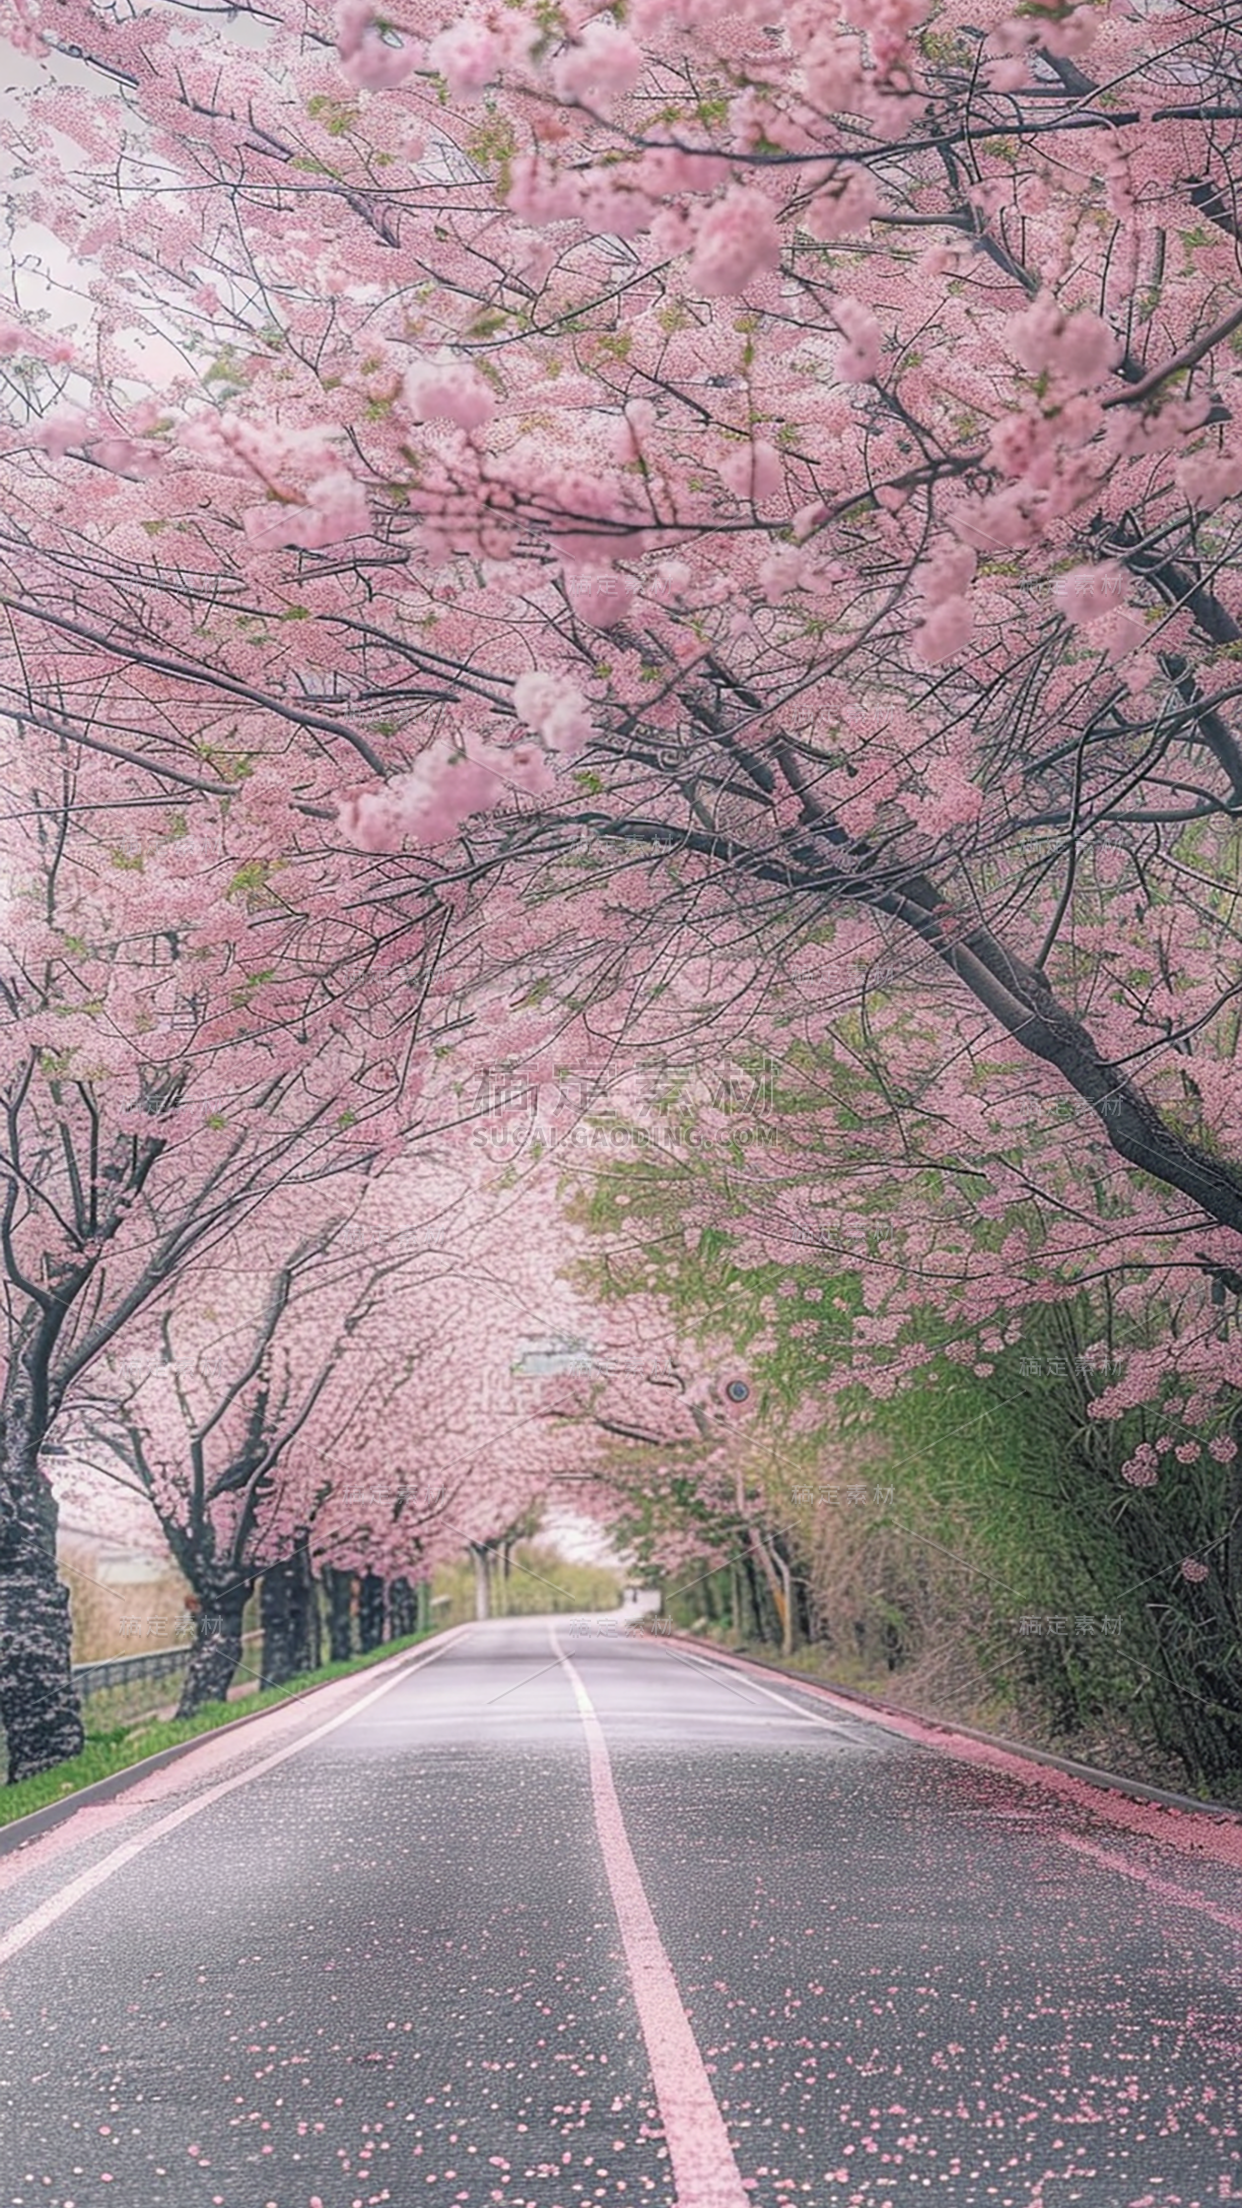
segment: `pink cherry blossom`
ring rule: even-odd
[[[626,577],[611,571],[588,571],[576,574],[567,582],[567,596],[576,616],[588,625],[607,630],[627,617],[633,605],[636,593],[634,584]]]
[[[592,101],[632,92],[644,68],[643,50],[627,32],[604,18],[590,19],[577,43],[558,56],[552,67],[553,84],[559,99]]]
[[[494,395],[478,370],[469,363],[446,353],[437,358],[416,361],[407,370],[404,382],[405,400],[416,419],[423,422],[445,420],[467,431],[487,427],[496,409]]]
[[[758,189],[736,186],[720,201],[710,207],[697,226],[689,275],[693,287],[705,298],[726,297],[742,293],[755,275],[779,267],[782,241],[772,202]]]
[[[1125,572],[1116,561],[1103,561],[1097,564],[1079,567],[1058,578],[1053,586],[1053,598],[1058,608],[1072,625],[1083,627],[1112,614],[1130,587]]]
[[[930,609],[913,636],[913,651],[925,665],[936,666],[959,655],[969,643],[974,629],[975,615],[973,606],[965,595],[943,598]]]
[[[846,296],[835,299],[833,310],[836,322],[847,339],[837,351],[834,363],[836,376],[844,383],[861,383],[871,381],[878,369],[882,353],[882,334],[878,320],[861,301]]]
[[[577,757],[585,747],[592,733],[590,716],[586,701],[576,684],[566,676],[531,670],[517,678],[513,694],[514,708],[519,718],[552,749],[571,759]]]
[[[757,437],[753,442],[730,453],[719,465],[718,472],[725,485],[739,496],[758,500],[771,497],[782,488],[784,475],[779,452],[768,440]]]
[[[1074,389],[1087,390],[1115,365],[1118,354],[1118,339],[1105,321],[1086,307],[1067,313],[1051,292],[1044,292],[1026,312],[1010,318],[1007,338],[1015,359],[1032,373],[1048,371]]]
[[[362,486],[344,470],[336,470],[311,484],[304,500],[277,502],[247,508],[243,519],[247,537],[256,550],[265,551],[288,545],[317,550],[367,533],[370,525],[366,498]]]
[[[478,98],[499,72],[505,58],[503,44],[489,25],[478,18],[466,16],[442,31],[431,41],[427,53],[428,66],[444,75],[451,97],[456,101],[470,101]]]
[[[824,242],[847,237],[865,229],[881,206],[881,197],[870,171],[852,168],[834,180],[832,185],[814,196],[801,219],[804,226],[811,235]]]

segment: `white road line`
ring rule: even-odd
[[[0,1937],[0,1966],[8,1961],[154,1843],[229,1794],[280,1765],[346,1723],[398,1684],[445,1652],[470,1627],[462,1626],[452,1629],[432,1648],[398,1671],[345,1710],[287,1746],[260,1760],[240,1773],[207,1789],[113,1850],[68,1883]],[[203,1745],[211,1746],[211,1734],[203,1735]]]
[[[607,1744],[592,1701],[575,1666],[562,1649],[554,1624],[550,1629],[552,1645],[573,1687],[587,1743],[596,1827],[612,1895],[676,2185],[678,2208],[751,2208],[751,2196],[743,2182],[669,1959],[664,1949],[628,1839],[614,1782]]]
[[[609,1722],[617,1724],[643,1724],[649,1727],[674,1723],[683,1724],[730,1725],[754,1727],[760,1721],[766,1724],[778,1722],[761,1712],[758,1717],[732,1711],[713,1712],[701,1709],[671,1710],[662,1705],[657,1709],[609,1709]],[[783,1722],[793,1725],[816,1725],[817,1719],[792,1709],[787,1711]]]
[[[1038,1827],[1038,1838],[1071,1849],[1120,1875],[1147,1886],[1161,1901],[1199,1912],[1235,1932],[1242,1932],[1242,1914],[1221,1908],[1204,1896],[1191,1893],[1157,1876],[1142,1863],[1119,1856],[1050,1823],[1047,1811],[1006,1812],[982,1804],[970,1811],[945,1810],[940,1814],[998,1816],[1034,1821]],[[757,1692],[789,1709],[782,1696],[729,1665],[714,1666],[713,1661],[686,1654],[685,1660],[710,1673],[714,1669],[731,1669]],[[934,1751],[953,1756],[952,1742],[946,1741],[942,1749],[939,1743],[928,1743]],[[845,1730],[830,1720],[815,1719],[836,1733]],[[1043,1767],[1031,1766],[1031,1779],[1038,1784]],[[860,1717],[858,1724],[879,1724],[878,1720]],[[1011,1759],[1021,1755],[1020,1749],[1005,1752]],[[891,1737],[906,1737],[889,1727]],[[996,1768],[982,1763],[975,1768]]]
[[[682,1658],[710,1677],[714,1676],[718,1682],[722,1670],[745,1680],[747,1688],[781,1707],[784,1711],[829,1731],[838,1737],[858,1742],[859,1736],[858,1729],[849,1724],[826,1718],[815,1712],[804,1711],[781,1694],[762,1685],[747,1673],[742,1673],[731,1666],[702,1659],[682,1651],[676,1651]]]

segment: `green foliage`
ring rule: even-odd
[[[553,1548],[529,1541],[519,1541],[512,1547],[508,1576],[504,1576],[502,1553],[497,1549],[492,1566],[493,1615],[524,1616],[578,1612],[612,1612],[620,1607],[623,1576],[608,1566],[569,1561]],[[450,1623],[465,1622],[475,1617],[475,1583],[473,1562],[469,1558],[441,1566],[433,1575],[433,1595],[449,1598],[445,1613]]]
[[[345,135],[357,127],[360,117],[360,110],[356,103],[337,99],[325,94],[311,96],[307,103],[307,114],[314,120],[331,136],[338,137]]]
[[[854,1329],[864,1309],[861,1278],[834,1248],[833,1163],[881,1109],[869,1074],[865,1021],[853,1018],[840,1066],[831,1043],[783,1068],[756,1111],[697,1141],[695,1109],[669,1084],[664,1139],[572,1192],[570,1213],[600,1239],[585,1284],[605,1306],[639,1294],[660,1299],[679,1337],[737,1361],[754,1390],[750,1417],[729,1442],[730,1476],[705,1493],[698,1477],[623,1459],[616,1472],[626,1498],[616,1533],[642,1557],[657,1556],[662,1535],[700,1530],[708,1549],[745,1548],[732,1479],[801,1582],[836,1675],[881,1688],[890,1672],[944,1660],[975,1682],[975,1705],[944,1713],[993,1724],[1007,1713],[1015,1731],[1124,1762],[1171,1782],[1242,1797],[1242,1726],[1237,1689],[1242,1650],[1223,1584],[1232,1472],[1205,1453],[1185,1467],[1169,1456],[1156,1489],[1128,1487],[1120,1469],[1152,1431],[1177,1431],[1177,1400],[1106,1420],[1092,1415],[1099,1384],[1083,1354],[1104,1341],[1114,1356],[1145,1345],[1160,1313],[1117,1315],[1107,1286],[1027,1313],[1019,1336],[985,1356],[948,1309],[907,1303],[893,1350],[915,1354],[901,1386],[884,1396],[851,1379]],[[780,1199],[775,1158],[789,1155],[801,1129],[808,1150],[796,1183],[806,1186],[821,1152],[827,1189],[824,1247],[801,1264],[762,1263],[763,1205]],[[851,1220],[852,1245],[902,1264],[899,1197],[877,1188],[874,1211]],[[994,1249],[1017,1224],[1038,1238],[1037,1219],[979,1217],[959,1210],[960,1260],[968,1276],[970,1251]],[[719,1585],[707,1574],[700,1591],[668,1603],[679,1623],[721,1625]],[[950,1190],[943,1174],[909,1160],[900,1189],[943,1207]],[[762,1582],[748,1594],[751,1637],[775,1639],[778,1621]],[[1215,1559],[1206,1587],[1185,1582],[1183,1559]],[[686,1233],[704,1210],[737,1226]],[[850,1468],[866,1470],[867,1488],[849,1489]]]

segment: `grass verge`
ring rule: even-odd
[[[273,1706],[307,1690],[363,1670],[432,1638],[432,1632],[423,1632],[386,1643],[364,1655],[334,1663],[246,1697],[244,1703],[220,1702],[205,1705],[195,1716],[182,1720],[149,1718],[95,1732],[87,1718],[87,1742],[81,1753],[49,1770],[0,1790],[0,1827],[60,1801],[79,1790],[125,1770],[152,1755]]]

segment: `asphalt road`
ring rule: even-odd
[[[1242,1874],[1019,1776],[954,1762],[800,1691],[578,1621],[525,1620],[470,1628],[214,1742],[0,1861],[0,2208],[584,2208],[878,2207],[949,2201],[956,2208],[1211,2208],[1242,2195]]]

